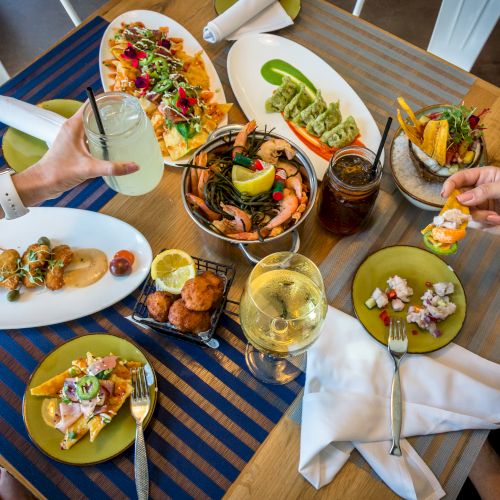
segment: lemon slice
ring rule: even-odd
[[[239,191],[253,196],[269,190],[272,188],[275,176],[275,170],[274,166],[270,166],[260,171],[256,171],[254,172],[240,165],[234,165],[232,169],[232,181],[237,190]]]
[[[164,291],[174,294],[179,294],[187,280],[195,277],[196,273],[196,267],[194,262],[190,255],[181,250],[175,249],[170,249],[162,252],[155,257],[152,263],[151,270],[151,277],[155,282],[157,290]]]

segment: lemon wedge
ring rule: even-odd
[[[232,169],[232,183],[239,192],[248,194],[252,196],[262,193],[271,189],[273,185],[275,176],[275,167],[271,165],[263,170],[254,172],[249,169],[239,165],[234,165]]]
[[[179,294],[186,281],[196,276],[196,265],[190,255],[183,251],[178,249],[170,249],[162,252],[155,257],[152,263],[151,270],[151,277],[155,282],[157,290],[162,291],[166,291],[173,294]]]

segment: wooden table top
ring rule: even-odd
[[[246,498],[387,498],[397,496],[369,473],[348,461],[333,481],[319,491],[313,488],[298,472],[300,428],[286,413],[266,439],[227,492],[225,498],[237,499]],[[117,194],[100,212],[122,219],[142,232],[149,242],[154,252],[166,247],[181,248],[194,255],[202,255],[207,259],[235,263],[238,271],[231,295],[234,300],[238,298],[251,267],[236,247],[217,240],[199,229],[189,218],[182,207],[180,188],[182,170],[167,168],[160,186],[149,194],[134,199]],[[211,2],[200,0],[172,0],[161,2],[154,0],[111,0],[91,16],[99,15],[110,21],[124,12],[135,9],[147,9],[160,12],[174,18],[194,34],[212,60],[229,49],[229,41],[211,45],[201,40],[202,29],[215,13]],[[490,163],[500,166],[500,88],[476,78],[465,98],[466,104],[492,109],[484,121],[487,128],[485,133]],[[339,239],[321,228],[313,214],[303,229],[309,236],[303,239],[300,251],[319,265]],[[229,123],[244,123],[246,119],[236,102],[229,115]],[[0,457],[0,463],[6,467],[39,497],[40,493]],[[276,248],[268,243],[262,250],[266,253],[286,247],[290,242],[285,242]],[[157,213],[169,214],[158,218]],[[176,210],[168,210],[175,205]],[[300,16],[295,23],[300,23]]]

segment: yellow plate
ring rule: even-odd
[[[4,157],[7,164],[17,172],[21,172],[38,161],[44,155],[48,149],[45,142],[13,128],[8,128],[3,138],[2,147]],[[54,112],[69,119],[83,104],[78,101],[66,99],[56,99],[43,102],[37,105],[43,108]]]
[[[300,11],[301,5],[301,0],[279,0],[284,9],[290,17],[294,20],[298,15]],[[237,0],[214,0],[214,7],[216,11],[219,15],[233,5]]]
[[[41,416],[41,408],[44,397],[31,396],[30,390],[70,366],[73,360],[83,356],[88,352],[98,356],[104,356],[111,352],[121,358],[133,361],[138,361],[144,364],[147,375],[151,401],[150,409],[144,423],[144,427],[149,423],[156,403],[157,395],[157,386],[155,373],[146,355],[138,346],[127,340],[110,334],[99,333],[80,336],[70,340],[55,349],[44,358],[33,373],[27,386],[23,400],[23,418],[29,435],[34,444],[44,453],[55,460],[72,465],[89,465],[99,463],[111,459],[124,451],[135,442],[135,422],[130,413],[130,404],[128,399],[111,423],[102,430],[94,443],[90,443],[88,434],[68,450],[61,450],[59,446],[63,436],[61,432],[46,425]]]
[[[425,353],[435,351],[449,344],[459,333],[466,317],[466,296],[462,285],[459,279],[452,269],[442,260],[431,252],[412,246],[390,246],[382,249],[370,255],[361,263],[354,276],[352,288],[352,297],[355,314],[368,332],[377,340],[387,346],[388,336],[388,329],[379,317],[382,310],[376,307],[370,310],[366,307],[365,302],[377,287],[383,290],[387,287],[386,281],[390,276],[397,275],[408,280],[408,284],[414,292],[409,303],[402,312],[394,312],[390,306],[387,310],[391,317],[406,319],[409,304],[421,304],[420,298],[427,288],[425,282],[435,283],[444,281],[453,283],[455,291],[450,298],[457,306],[455,313],[437,325],[443,334],[436,339],[429,333],[420,329],[415,323],[407,324],[408,352],[413,353]],[[417,336],[411,333],[416,330]]]

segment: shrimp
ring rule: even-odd
[[[235,217],[232,221],[225,218],[219,221],[214,221],[214,226],[220,231],[225,234],[232,233],[239,233],[246,232],[250,231],[252,223],[249,215],[245,212],[237,207],[230,205],[221,204],[222,209],[227,213]]]
[[[258,231],[255,231],[251,232],[245,232],[229,234],[227,236],[234,239],[244,241],[254,241],[259,240],[259,233]],[[268,234],[268,232],[261,229],[260,234],[262,237],[266,237]]]
[[[235,139],[233,147],[232,157],[234,158],[237,153],[242,153],[246,148],[247,139],[249,134],[255,130],[257,125],[255,120],[251,120],[240,130]]]
[[[292,190],[285,188],[283,192],[284,196],[280,202],[280,210],[278,214],[266,224],[265,229],[272,229],[285,223],[291,219],[293,214],[295,213],[299,205],[299,200]]]
[[[295,156],[295,151],[291,145],[286,141],[282,139],[270,139],[262,144],[256,154],[263,160],[269,163],[276,165],[282,152],[284,152],[287,158],[290,160]]]
[[[196,196],[191,193],[187,193],[186,196],[187,199],[190,204],[199,209],[207,216],[210,221],[220,220],[221,215],[211,210],[202,199]]]
[[[199,197],[204,200],[204,191],[205,185],[209,178],[211,174],[211,172],[207,170],[203,169],[199,169],[198,179],[198,183],[197,188]],[[207,166],[208,156],[206,152],[202,152],[196,156],[195,161],[195,165],[202,167]]]
[[[302,197],[302,177],[299,171],[299,168],[285,161],[278,161],[277,167],[285,170],[287,177],[285,184],[286,187],[294,191],[299,201]]]

